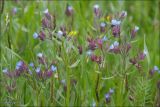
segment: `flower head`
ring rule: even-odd
[[[58,38],[61,38],[63,35],[63,33],[60,29],[57,33]]]
[[[8,72],[8,68],[6,68],[2,70],[3,73],[7,73]]]
[[[94,7],[94,13],[96,17],[100,17],[100,11],[99,6],[100,5],[96,4],[92,7]]]
[[[17,62],[16,66],[16,70],[20,69],[23,65],[23,61],[18,61],[20,62]]]
[[[57,67],[53,65],[51,65],[51,71],[54,72],[57,70]]]
[[[69,5],[67,5],[65,13],[67,16],[72,16],[73,14],[73,7]]]
[[[37,57],[42,58],[43,56],[43,54],[42,53],[38,53],[37,56]]]
[[[33,38],[36,39],[39,37],[38,33],[35,32],[33,35]]]
[[[37,72],[35,73],[40,73],[41,71],[41,67],[37,67],[35,71]]]
[[[120,25],[121,21],[120,21],[113,19],[111,22],[112,25],[115,26]]]

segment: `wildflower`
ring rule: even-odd
[[[73,7],[69,5],[67,5],[65,13],[67,16],[72,16],[73,14]]]
[[[122,11],[120,17],[121,18],[125,18],[127,16],[127,12],[126,11]]]
[[[6,74],[8,72],[8,68],[6,68],[1,71]]]
[[[121,22],[122,21],[119,21],[114,19],[112,20],[111,21],[111,25],[114,26],[119,26]]]
[[[105,32],[106,23],[102,22],[100,25],[100,32]]]
[[[94,13],[96,17],[100,17],[100,12],[99,5],[97,4],[95,5],[94,6]]]
[[[112,95],[114,93],[114,89],[111,89],[110,87],[109,94]]]
[[[117,26],[113,26],[112,31],[113,36],[115,37],[119,37],[120,35],[120,26],[116,25]]]
[[[83,50],[82,51],[82,46],[78,46],[79,54],[82,54]]]
[[[90,46],[88,46],[90,50],[95,50],[97,46],[96,45],[96,41],[92,39],[88,39],[89,45]]]
[[[156,66],[154,66],[153,69],[150,70],[149,73],[152,77],[156,71],[159,73],[159,68]]]
[[[136,35],[136,34],[139,29],[138,25],[137,27],[136,25],[133,30],[131,32],[131,38],[133,39]]]
[[[32,72],[29,68],[29,74],[31,74],[32,76]]]
[[[15,6],[12,10],[12,13],[15,14],[16,14],[18,10],[17,9]]]
[[[37,72],[35,73],[40,73],[41,72],[41,68],[39,67],[37,67],[35,71]]]
[[[99,48],[102,49],[103,41],[102,39],[98,39],[97,42]]]
[[[90,57],[93,52],[90,50],[88,50],[87,53],[88,57],[89,55]]]
[[[61,26],[60,29],[63,33],[63,36],[66,36],[66,27],[65,26]]]
[[[47,19],[50,20],[51,20],[51,16],[47,8],[45,11],[44,9],[44,13]]]
[[[74,36],[78,34],[77,33],[76,31],[72,31],[71,32],[70,31],[68,35],[70,36]]]
[[[58,38],[62,38],[63,34],[63,33],[60,29],[57,33]]]
[[[137,59],[135,57],[129,60],[134,66],[137,62]]]
[[[106,103],[109,103],[110,101],[110,97],[111,97],[109,93],[105,94]]]
[[[46,35],[45,34],[42,30],[41,32],[40,30],[39,37],[42,41],[44,40]]]
[[[42,58],[43,56],[43,54],[42,53],[38,53],[37,56],[37,57]]]
[[[115,41],[113,44],[114,47],[118,47],[119,46],[119,42]]]
[[[109,51],[116,53],[119,53],[120,51],[119,46],[119,42],[115,41],[109,48]]]
[[[51,65],[51,71],[54,72],[57,70],[57,67],[53,65]]]
[[[102,41],[107,41],[108,39],[105,35],[102,39]]]
[[[138,58],[140,60],[144,60],[145,57],[147,53],[146,51],[139,53]]]
[[[92,53],[91,57],[90,57],[93,62],[98,62],[96,63],[101,64],[102,60],[102,57],[101,56],[97,56],[93,54]]]
[[[16,70],[19,70],[23,65],[23,61],[18,61],[20,62],[17,62],[16,66]]]
[[[34,63],[32,61],[29,65],[30,67],[34,67]]]
[[[36,39],[39,37],[38,33],[35,32],[33,35],[33,38]]]
[[[48,19],[44,17],[41,22],[42,23],[42,27],[45,28],[49,28],[49,20]]]

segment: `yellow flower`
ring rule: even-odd
[[[110,16],[106,16],[106,21],[109,22],[110,22],[111,18]]]
[[[71,33],[70,31],[68,35],[71,36],[76,36],[77,35],[77,31],[71,31]]]

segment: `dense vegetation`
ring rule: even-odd
[[[137,1],[133,2],[129,1],[37,1],[25,1],[16,0],[10,1],[1,2],[1,15],[0,56],[1,60],[0,65],[0,77],[1,75],[0,82],[1,87],[0,96],[0,105],[3,106],[160,106],[160,50],[159,27],[160,23],[159,6],[160,2],[156,1]]]

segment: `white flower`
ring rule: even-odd
[[[107,41],[108,39],[105,35],[102,39],[102,41]]]
[[[105,27],[107,25],[103,22],[101,23],[100,24],[101,27]]]
[[[2,70],[3,73],[7,73],[8,71],[8,69],[6,68]]]
[[[111,22],[112,25],[120,25],[121,21],[120,21],[113,19]]]
[[[94,9],[98,9],[99,7],[98,3],[97,5],[96,3],[94,6]]]
[[[46,14],[48,13],[48,9],[49,8],[45,9],[43,13]]]
[[[110,49],[114,49],[114,45],[113,44],[108,48]]]
[[[118,47],[119,46],[119,42],[116,41],[113,43],[114,47]]]
[[[37,67],[35,71],[38,73],[42,70],[41,69],[40,67]]]
[[[71,6],[69,6],[67,7],[68,11],[72,11],[73,9],[73,7]]]
[[[145,54],[143,55],[147,55],[148,54],[147,50],[144,49],[143,53]]]
[[[38,38],[39,34],[38,36],[38,33],[35,32],[33,35],[34,40],[35,39]]]
[[[136,32],[140,29],[139,28],[138,26],[135,26],[135,30]]]
[[[38,53],[37,56],[41,58],[43,57],[43,54],[42,53]]]
[[[111,89],[110,87],[109,93],[112,94],[114,93],[114,89]]]
[[[66,82],[65,79],[61,80],[62,85],[63,84],[67,83]]]
[[[60,29],[57,34],[59,39],[60,38],[63,36],[63,33]]]
[[[160,69],[156,66],[154,66],[154,71],[158,71]]]
[[[52,72],[56,71],[57,69],[57,67],[53,65],[51,67]]]
[[[87,54],[89,57],[92,53],[92,51],[90,50],[89,51],[88,49]]]

